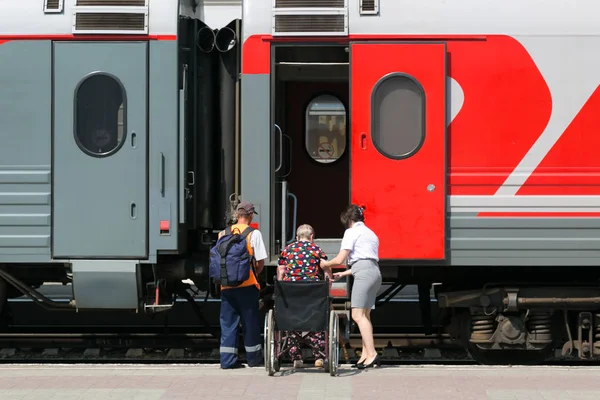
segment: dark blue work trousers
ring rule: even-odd
[[[260,323],[258,298],[259,292],[255,286],[249,286],[247,287],[226,289],[221,292],[220,324],[221,328],[220,353],[220,362],[221,368],[229,368],[235,365],[238,360],[238,326],[241,319],[245,349],[249,366],[259,365],[262,361],[261,327]]]

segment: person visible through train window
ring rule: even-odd
[[[234,287],[222,287],[221,298],[220,323],[221,329],[220,352],[220,360],[221,368],[226,369],[243,367],[238,361],[238,326],[241,319],[247,362],[250,367],[264,365],[262,354],[261,335],[261,325],[259,311],[259,295],[260,285],[258,281],[258,276],[264,268],[264,261],[267,257],[267,251],[260,231],[255,229],[247,236],[248,248],[249,252],[253,259],[254,268],[250,272],[249,278],[238,286]],[[249,202],[243,201],[236,207],[234,217],[238,221],[227,229],[234,233],[240,234],[249,227],[256,212],[254,206]],[[224,235],[225,231],[219,232],[219,238]]]
[[[380,360],[374,346],[373,329],[370,318],[371,309],[375,306],[376,295],[382,284],[382,279],[378,263],[378,254],[379,240],[376,234],[364,224],[364,209],[356,205],[350,205],[341,215],[341,221],[346,229],[342,241],[340,251],[336,257],[329,261],[321,260],[320,264],[323,269],[341,265],[347,258],[349,267],[346,271],[333,274],[335,280],[348,275],[353,275],[354,279],[351,295],[352,318],[358,326],[362,336],[362,355],[355,366],[360,369],[372,367],[379,364]]]
[[[297,227],[296,237],[296,241],[284,248],[279,257],[277,272],[277,279],[284,281],[320,281],[320,276],[319,272],[321,259],[327,259],[326,255],[320,247],[313,242],[315,233],[313,228],[307,224]],[[312,353],[315,359],[315,367],[323,367],[323,358],[325,354],[325,348],[326,344],[325,337],[323,332],[287,332],[286,335],[289,339],[289,354],[294,364],[294,368],[301,368],[303,364],[301,349],[301,345],[304,340],[310,341]],[[322,269],[325,277],[331,280],[332,278],[331,269],[326,267]]]

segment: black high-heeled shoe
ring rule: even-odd
[[[354,364],[353,363],[351,367],[354,368],[361,368],[358,366],[360,366],[364,365],[364,361],[360,362],[358,362]]]
[[[357,368],[361,369],[365,369],[374,367],[376,364],[379,368],[380,364],[380,356],[378,355],[368,364],[362,364],[361,366],[357,366]]]

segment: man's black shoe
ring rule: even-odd
[[[221,367],[221,369],[236,369],[245,368],[245,365],[240,362],[238,362],[228,367]]]
[[[265,366],[264,361],[262,361],[261,362],[254,364],[250,365],[250,364],[247,365],[250,367],[263,367]]]

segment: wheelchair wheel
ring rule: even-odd
[[[265,367],[265,368],[268,373],[269,369],[268,365],[270,356],[269,354],[269,350],[270,348],[268,338],[268,328],[269,314],[268,312],[265,316],[264,321],[264,331],[263,335],[264,339],[263,346],[263,355]]]
[[[326,370],[330,373],[331,376],[336,376],[338,367],[339,359],[339,318],[336,312],[331,311],[330,314],[328,341],[328,361]]]
[[[276,350],[277,350],[278,343],[276,343],[277,337],[278,336],[275,331],[275,326],[274,315],[273,310],[269,310],[267,318],[267,326],[268,350],[265,352],[268,354],[268,358],[266,366],[269,376],[273,376],[277,372],[280,370],[278,355]]]

